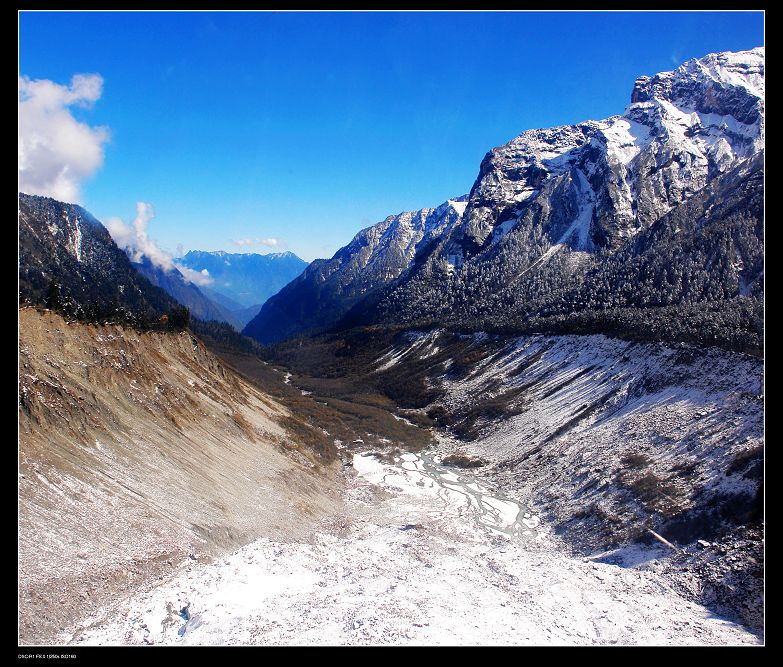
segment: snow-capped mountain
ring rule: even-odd
[[[248,324],[243,333],[266,343],[273,342],[297,333],[322,329],[336,323],[357,301],[393,281],[415,261],[427,256],[439,239],[460,221],[466,205],[466,196],[449,200],[438,207],[393,215],[380,222],[357,233],[351,243],[337,252],[330,260],[317,260],[311,263],[302,274],[265,303],[258,315]]]
[[[674,71],[638,78],[634,85],[630,104],[624,114],[599,121],[588,121],[574,125],[526,131],[507,144],[489,152],[482,162],[478,178],[472,189],[462,225],[454,231],[451,248],[455,254],[470,252],[501,236],[531,209],[546,202],[553,208],[546,226],[550,242],[582,250],[615,245],[656,219],[732,166],[738,159],[750,157],[764,147],[764,48],[744,52],[714,54],[687,62]]]
[[[176,260],[177,264],[199,272],[206,270],[213,281],[204,292],[213,300],[234,311],[254,307],[255,311],[247,320],[257,313],[263,303],[301,273],[308,264],[292,252],[282,252],[269,254],[213,252],[193,250]],[[232,301],[236,307],[230,307]]]
[[[528,319],[589,309],[604,311],[615,301],[586,303],[579,300],[582,283],[611,257],[634,242],[639,233],[719,180],[735,194],[734,214],[763,191],[763,177],[753,179],[752,193],[742,190],[742,180],[763,173],[763,158],[764,136],[764,48],[711,55],[689,61],[673,71],[638,78],[633,87],[630,103],[622,115],[560,127],[529,130],[485,155],[461,216],[422,243],[405,266],[379,290],[368,284],[361,302],[353,265],[366,266],[366,249],[355,239],[328,263],[310,267],[304,276],[325,268],[331,284],[330,311],[353,300],[351,312],[341,325],[382,323],[403,324],[438,322],[467,327],[497,326],[524,329]],[[704,209],[699,214],[710,221],[714,245],[733,267],[733,288],[690,290],[687,304],[746,296],[738,285],[759,279],[758,256],[764,225],[735,223],[730,249],[719,237],[725,221]],[[286,290],[273,299],[278,309],[266,309],[246,332],[267,342],[310,328],[321,297],[320,280],[298,285],[294,307],[284,305]],[[690,262],[698,262],[701,274],[710,275],[709,263],[700,253],[712,251],[702,245],[691,255],[670,251],[664,260],[674,264],[671,281],[694,278]],[[641,298],[641,293],[623,303],[637,303],[635,307],[680,306],[685,302],[664,294]],[[626,282],[637,281],[639,289],[660,277],[617,274],[609,282],[609,292],[625,289]],[[383,234],[389,220],[359,234],[372,238]],[[379,252],[398,252],[391,246],[374,253],[376,263],[384,264]],[[757,221],[764,214],[757,206],[751,216]],[[739,249],[755,248],[744,260]],[[746,268],[749,260],[756,267],[752,276]],[[683,234],[673,244],[689,242]],[[637,254],[648,250],[635,244]]]

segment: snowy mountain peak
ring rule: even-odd
[[[736,88],[743,88],[750,96],[760,99],[764,99],[764,70],[765,50],[763,46],[748,51],[713,53],[702,58],[689,60],[675,70],[659,73],[653,76],[643,76],[638,78],[633,89],[631,100],[632,104],[649,101],[653,99],[665,100],[675,104],[700,103],[705,106],[714,105],[723,92]],[[710,90],[711,94],[705,94],[706,90]]]
[[[451,246],[474,252],[489,240],[496,242],[500,223],[502,234],[514,227],[509,218],[520,219],[530,206],[577,182],[576,169],[586,177],[596,198],[586,246],[612,246],[643,228],[742,159],[749,158],[764,148],[764,48],[736,53],[717,53],[689,61],[673,71],[638,78],[626,113],[603,120],[526,131],[503,146],[492,149],[484,159],[465,212],[462,227]],[[586,203],[577,197],[561,214],[566,218],[550,228],[549,239],[552,244],[583,213]]]
[[[553,276],[589,265],[601,253],[612,254],[663,217],[764,149],[764,48],[737,53],[717,53],[686,62],[675,70],[638,78],[626,112],[605,119],[525,131],[511,141],[486,153],[469,196],[450,199],[436,208],[396,214],[360,232],[330,260],[313,262],[300,278],[270,300],[245,331],[265,343],[333,324],[345,312],[344,324],[369,321],[377,315],[394,319],[406,308],[411,318],[436,321],[441,309],[452,310],[456,302],[474,317],[477,301],[463,304],[466,292],[482,281],[493,286],[481,295],[499,293],[498,279],[517,286],[550,267]],[[515,287],[498,308],[505,311],[519,296]]]

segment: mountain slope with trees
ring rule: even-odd
[[[300,278],[271,299],[244,332],[265,344],[331,327],[338,329],[379,324],[394,327],[446,326],[463,330],[487,329],[502,332],[599,333],[648,340],[687,341],[756,353],[762,350],[763,284],[764,48],[712,54],[687,62],[675,70],[637,78],[625,113],[603,120],[528,131],[486,154],[469,195],[461,199],[459,217],[421,242],[396,271],[380,276],[354,269],[367,263],[367,238],[384,237],[391,218],[362,232],[331,260],[312,264]],[[373,261],[382,266],[387,258],[400,257],[400,242],[371,246]],[[374,279],[369,286],[356,277],[360,275]]]

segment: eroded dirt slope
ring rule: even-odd
[[[312,523],[333,512],[340,502],[334,475],[336,466],[333,446],[311,427],[224,365],[190,334],[139,333],[119,327],[69,323],[53,313],[28,308],[19,310],[19,639],[22,644],[47,643],[79,619],[119,595],[163,575],[185,558],[195,556],[202,561],[264,536],[284,542],[308,531]]]

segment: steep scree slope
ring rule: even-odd
[[[81,617],[123,592],[159,575],[191,553],[211,555],[224,552],[264,535],[283,540],[302,534],[314,520],[334,510],[340,499],[333,480],[334,445],[220,362],[189,334],[139,333],[116,326],[96,326],[64,321],[59,315],[28,308],[19,311],[19,574],[20,642],[44,644]],[[310,430],[317,450],[302,440]]]

